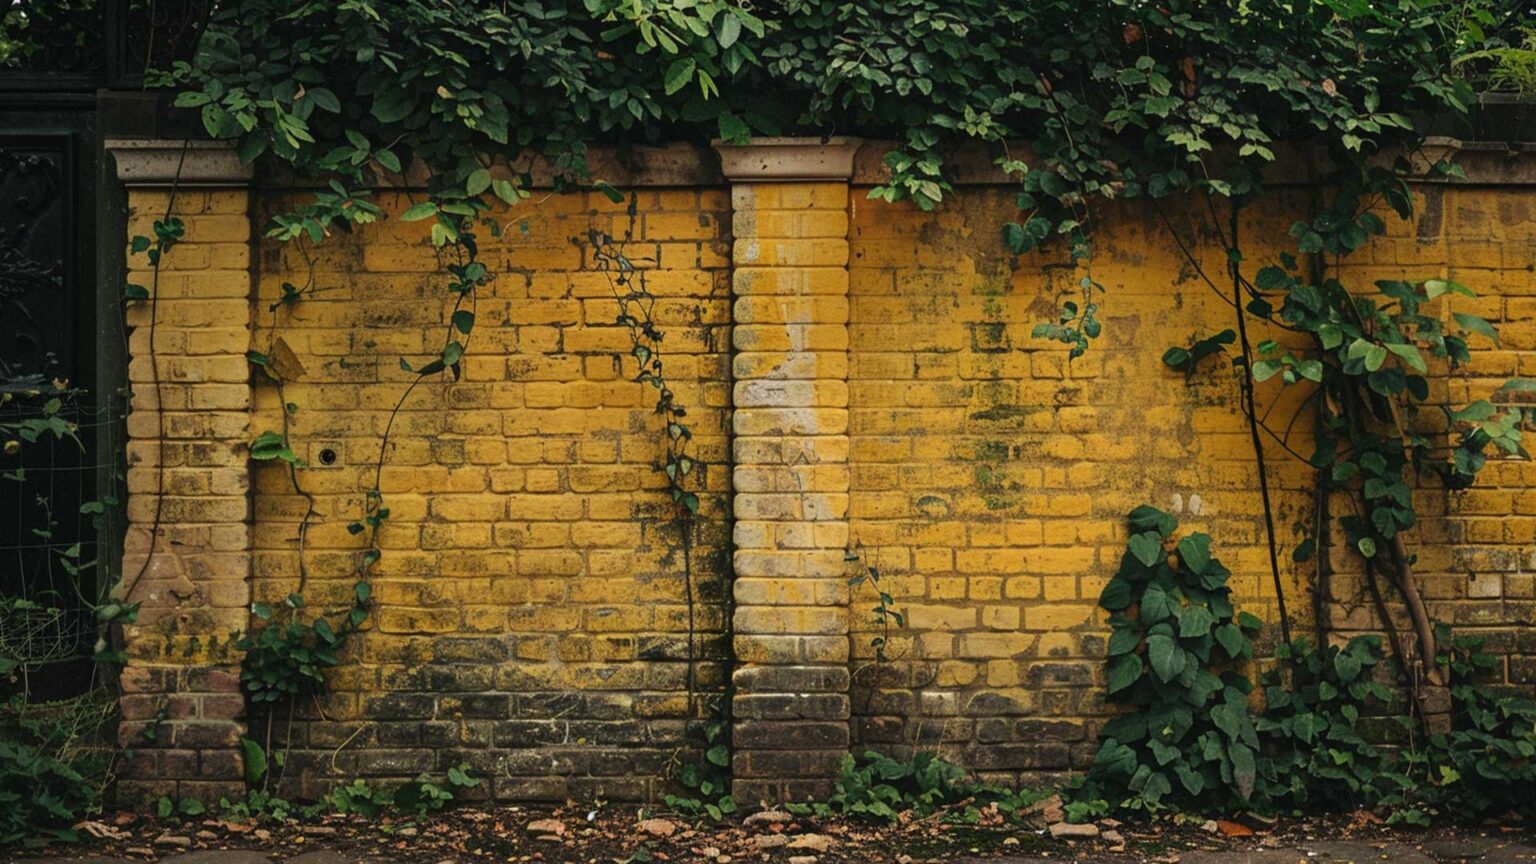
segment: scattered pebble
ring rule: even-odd
[[[1098,837],[1100,833],[1098,826],[1092,823],[1079,823],[1057,822],[1050,825],[1049,832],[1053,838],[1074,840],[1079,839],[1090,839]]]
[[[833,839],[825,835],[819,834],[805,834],[796,838],[787,845],[790,850],[809,850],[820,853],[827,853],[834,845]]]
[[[790,843],[790,838],[783,834],[765,834],[752,837],[750,842],[756,848],[760,850],[765,850],[784,847]]]
[[[658,838],[664,838],[671,837],[678,829],[678,824],[668,819],[658,818],[653,818],[639,821],[635,827],[641,833]]]
[[[557,819],[543,819],[530,822],[526,827],[526,832],[541,839],[551,835],[554,839],[559,839],[565,836],[568,830],[563,822]]]
[[[791,822],[793,818],[789,813],[777,810],[766,810],[747,816],[743,821],[743,826],[748,827],[769,826]]]
[[[305,836],[316,837],[324,837],[333,836],[337,833],[337,829],[331,826],[313,825],[303,827],[302,832]]]

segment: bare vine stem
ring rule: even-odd
[[[1292,642],[1291,627],[1278,559],[1276,535],[1263,441],[1259,429],[1259,421],[1255,405],[1252,353],[1246,325],[1247,312],[1242,301],[1242,284],[1238,239],[1240,204],[1234,199],[1231,206],[1231,229],[1228,264],[1232,279],[1233,305],[1237,322],[1238,338],[1243,364],[1241,386],[1256,463],[1266,534],[1267,548],[1282,636],[1285,645],[1290,646]]]
[[[688,724],[698,721],[699,698],[697,677],[699,664],[697,602],[693,570],[695,523],[701,500],[689,480],[703,468],[691,447],[693,434],[687,422],[688,410],[678,402],[666,374],[663,347],[664,335],[654,317],[657,299],[648,289],[646,271],[636,265],[647,260],[630,258],[625,251],[634,238],[638,215],[638,194],[628,195],[623,230],[617,238],[608,232],[590,228],[585,239],[591,250],[594,267],[605,276],[618,310],[615,322],[626,328],[639,369],[633,380],[650,386],[657,392],[653,411],[664,420],[666,448],[660,472],[666,480],[674,524],[679,532],[683,567],[683,589],[688,627],[685,676]]]

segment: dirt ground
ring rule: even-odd
[[[1410,831],[1390,828],[1368,814],[1326,819],[1284,820],[1255,828],[1239,823],[1122,823],[1111,820],[1076,828],[1018,825],[949,825],[937,817],[888,827],[834,820],[811,820],[770,813],[719,825],[694,825],[663,815],[616,807],[581,808],[465,807],[418,820],[332,816],[305,822],[251,824],[212,819],[164,820],[123,812],[81,825],[82,842],[34,848],[0,849],[0,860],[23,862],[162,862],[170,864],[316,864],[487,862],[582,862],[586,864],[674,862],[709,864],[808,864],[954,862],[1083,862],[1185,864],[1360,864],[1379,861],[1421,864],[1536,862],[1536,833],[1517,825]],[[1095,837],[1066,838],[1051,835],[1093,832]]]

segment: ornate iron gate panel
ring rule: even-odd
[[[66,130],[32,135],[0,135],[0,376],[10,380],[26,377],[77,380],[75,310],[82,294],[74,200],[77,193],[77,134]]]

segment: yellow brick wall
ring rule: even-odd
[[[651,388],[639,383],[610,284],[577,238],[629,229],[623,207],[593,193],[549,193],[499,216],[504,236],[480,235],[481,255],[495,281],[479,290],[462,382],[433,379],[415,389],[397,416],[379,483],[391,515],[381,534],[375,611],[319,703],[299,706],[288,773],[304,796],[351,777],[402,778],[468,761],[501,799],[657,798],[684,737],[689,623],[684,566],[693,567],[699,688],[736,687],[735,766],[746,799],[819,789],[843,749],[933,747],[999,781],[1085,767],[1105,708],[1101,665],[1107,628],[1096,599],[1124,550],[1124,513],[1148,502],[1211,534],[1243,607],[1276,624],[1253,454],[1231,362],[1212,358],[1188,379],[1160,363],[1164,349],[1235,325],[1221,242],[1202,207],[1172,200],[1162,207],[1215,286],[1186,261],[1156,210],[1144,202],[1100,206],[1092,268],[1104,331],[1081,359],[1029,332],[1076,295],[1084,271],[1047,252],[1012,260],[1002,253],[998,227],[1015,216],[1008,187],[962,186],[934,213],[867,200],[868,177],[853,183],[789,176],[704,186],[641,186],[628,256],[642,266],[665,340],[667,378],[691,417],[705,494],[687,559],[656,466],[666,451]],[[432,358],[448,324],[447,278],[421,224],[390,220],[312,247],[251,239],[267,218],[300,200],[277,191],[214,189],[180,193],[188,241],[167,254],[154,311],[159,388],[149,358],[149,303],[132,309],[127,574],[142,566],[157,509],[162,531],[134,598],[145,601],[124,680],[125,744],[166,709],[171,733],[132,766],[130,782],[146,793],[204,794],[238,783],[238,680],[218,641],[247,623],[246,605],[300,589],[313,607],[345,604],[363,541],[345,527],[362,514],[391,409],[414,376],[399,367]],[[1536,376],[1536,208],[1526,186],[1420,187],[1420,215],[1350,260],[1345,279],[1454,277],[1483,295],[1467,306],[1502,327],[1502,345],[1477,344],[1472,368],[1432,386],[1458,403],[1487,394],[1509,375]],[[1500,461],[1468,492],[1420,491],[1417,569],[1433,616],[1490,637],[1513,684],[1536,684],[1536,467]],[[1314,568],[1289,559],[1312,514],[1311,471],[1266,437],[1286,594],[1298,633],[1314,629]],[[245,351],[273,352],[278,339],[295,361],[285,393],[302,486],[316,509],[300,561],[298,526],[309,505],[277,463],[248,464],[245,442],[282,424],[282,397],[248,372]],[[1293,190],[1249,208],[1240,226],[1250,271],[1273,260],[1305,198]],[[1323,613],[1337,635],[1375,628],[1358,566],[1341,554]],[[848,586],[847,548],[873,567],[907,619],[876,663],[871,585]],[[1309,422],[1289,423],[1306,391],[1261,385],[1259,409],[1291,450],[1311,452]],[[130,236],[164,213],[165,190],[133,191]],[[307,291],[300,304],[272,311],[287,282]],[[409,202],[392,192],[382,202],[395,215]],[[1252,341],[1286,334],[1253,325]]]
[[[872,594],[852,598],[855,741],[887,749],[933,745],[998,780],[1086,766],[1095,747],[1095,718],[1104,716],[1102,663],[1107,625],[1096,599],[1125,549],[1124,514],[1142,502],[1172,511],[1187,530],[1210,532],[1241,605],[1271,623],[1266,638],[1279,638],[1252,445],[1230,361],[1209,359],[1187,380],[1160,362],[1165,348],[1235,326],[1222,243],[1200,206],[1164,202],[1180,238],[1194,249],[1215,289],[1187,261],[1153,208],[1144,203],[1100,207],[1092,265],[1104,329],[1085,356],[1070,361],[1062,344],[1031,338],[1031,329],[1076,295],[1086,268],[1064,264],[1063,254],[1033,253],[1013,263],[1000,247],[998,227],[1015,216],[1010,189],[969,187],[932,214],[851,196],[850,535],[880,572],[911,624],[891,644],[892,664],[872,663]],[[1343,274],[1367,287],[1377,278],[1456,277],[1484,296],[1468,306],[1505,327],[1503,351],[1482,342],[1471,371],[1449,383],[1453,399],[1486,395],[1504,376],[1536,370],[1536,333],[1531,328],[1531,206],[1525,189],[1432,189],[1415,223],[1389,219],[1390,232]],[[1499,646],[1511,646],[1514,634],[1493,626],[1532,624],[1530,566],[1534,470],[1527,462],[1491,466],[1483,488],[1451,495],[1431,487],[1419,495],[1418,572],[1437,618],[1484,628]],[[1293,565],[1289,554],[1312,519],[1311,470],[1265,436],[1286,596],[1298,633],[1312,632],[1314,564]],[[1249,211],[1241,226],[1249,271],[1274,262],[1303,198],[1279,193]],[[1375,627],[1358,568],[1337,554],[1331,624],[1339,633]],[[1258,388],[1258,410],[1283,437],[1307,388],[1280,389],[1278,377]],[[1304,418],[1289,429],[1288,445],[1302,456],[1311,454],[1310,423]],[[1514,657],[1511,679],[1532,684],[1531,660]],[[1286,336],[1274,328],[1249,326],[1252,342]],[[1527,629],[1519,645],[1534,649]]]
[[[506,229],[500,240],[480,231],[480,257],[495,278],[478,292],[461,382],[436,377],[416,388],[396,418],[379,485],[391,514],[383,528],[370,629],[332,678],[322,712],[303,710],[292,764],[311,793],[327,782],[357,776],[410,776],[468,761],[501,797],[631,799],[650,795],[684,737],[689,622],[682,549],[657,466],[665,455],[665,436],[650,385],[634,382],[635,362],[610,284],[579,239],[591,228],[622,236],[628,226],[623,207],[598,194],[552,194],[496,215]],[[290,421],[294,448],[310,464],[298,477],[319,513],[306,538],[307,597],[312,604],[345,602],[362,539],[345,528],[363,512],[390,409],[413,377],[397,361],[423,365],[442,343],[452,304],[425,225],[391,219],[309,250],[273,242],[262,243],[253,342],[262,351],[280,337],[303,367],[284,395],[299,408]],[[629,257],[645,270],[645,287],[655,295],[668,381],[689,413],[706,488],[692,554],[698,653],[718,661],[722,652],[728,380],[729,197],[722,189],[641,189]],[[255,469],[254,586],[255,597],[276,602],[295,589],[299,565],[296,526],[306,508],[280,465]],[[253,430],[281,428],[277,389],[257,384]],[[316,291],[291,309],[268,312],[286,282]],[[719,689],[723,667],[710,661],[698,666],[700,687]],[[293,200],[265,195],[263,212],[278,212]],[[410,202],[392,193],[382,203],[396,216]]]

